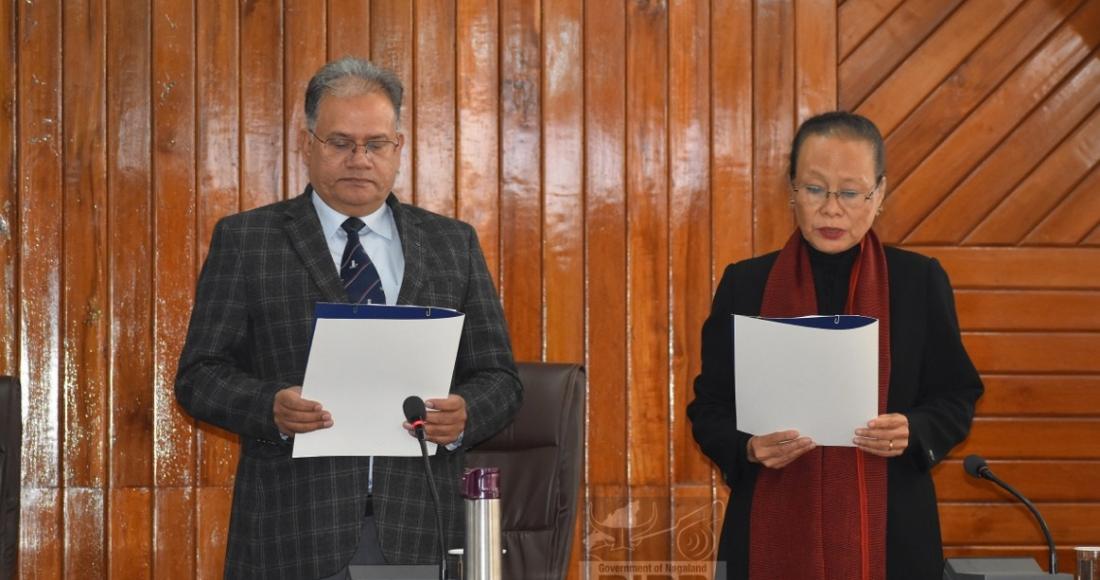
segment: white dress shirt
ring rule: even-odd
[[[381,207],[367,216],[347,216],[329,207],[315,191],[311,197],[316,211],[335,267],[338,273],[347,240],[347,232],[340,226],[350,217],[358,217],[367,225],[359,231],[360,243],[378,271],[387,304],[392,305],[397,303],[404,272],[405,262],[398,232],[392,211],[384,202]]]

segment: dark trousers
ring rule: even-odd
[[[348,566],[371,565],[379,565],[386,564],[381,550],[374,516],[371,514],[364,517],[358,547]],[[348,580],[350,577],[347,566],[334,575],[320,579],[322,580]]]

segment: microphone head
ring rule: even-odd
[[[989,468],[985,459],[978,455],[974,454],[965,457],[963,465],[966,473],[975,478],[984,478],[987,471],[989,471]]]
[[[426,410],[424,400],[417,396],[408,396],[403,403],[403,409],[406,419],[409,423],[413,423],[425,420]]]

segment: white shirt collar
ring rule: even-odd
[[[324,202],[320,195],[313,191],[311,197],[313,204],[326,237],[342,235],[342,223],[350,217],[337,211]],[[366,225],[369,230],[388,240],[393,240],[395,236],[395,225],[391,210],[387,203],[383,203],[378,209],[366,216],[358,216]]]

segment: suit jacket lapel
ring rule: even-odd
[[[326,301],[337,303],[347,302],[347,294],[333,264],[325,238],[311,200],[312,188],[308,185],[305,192],[288,205],[286,210],[287,220],[285,227],[288,236],[293,246],[312,277],[322,292]]]
[[[406,212],[396,197],[391,193],[387,199],[387,203],[390,207],[395,219],[402,247],[405,264],[404,273],[397,302],[399,304],[416,304],[423,284],[424,251],[424,243],[423,232],[413,216]]]

